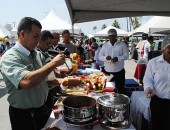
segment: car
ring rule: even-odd
[[[163,41],[163,39],[158,39],[160,40],[154,40],[155,45],[154,46],[154,50],[161,50],[161,45]]]

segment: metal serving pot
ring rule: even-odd
[[[118,94],[116,93],[112,95],[105,95],[98,98],[99,110],[99,115],[102,119],[103,120],[104,120],[115,123],[118,122],[124,121],[125,119],[129,118],[129,116],[130,98],[125,95],[121,94]]]
[[[64,116],[65,117],[71,120],[74,120],[81,121],[82,118],[84,122],[84,119],[89,119],[90,121],[91,117],[92,117],[97,115],[96,102],[97,102],[94,98],[86,96],[70,96],[68,97],[63,100],[64,110],[63,112]]]

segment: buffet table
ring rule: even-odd
[[[60,115],[58,119],[55,119],[54,112],[52,112],[49,119],[48,120],[45,126],[46,127],[41,130],[44,130],[49,127],[56,126],[57,126],[63,130],[87,130],[87,128],[80,127],[74,126],[72,126],[64,122],[61,115]],[[100,124],[95,125],[92,129],[93,130],[106,130],[102,128]],[[123,129],[118,129],[121,130],[136,130],[132,124],[131,124],[129,128]]]
[[[101,126],[96,118],[91,122],[91,120],[89,121],[93,124],[93,128],[91,124],[86,126],[74,126],[67,123],[62,119],[62,114],[63,106],[60,104],[63,99],[64,96],[77,95],[77,94],[81,95],[80,92],[83,92],[83,95],[87,95],[91,97],[97,98],[105,94],[110,94],[114,93],[115,85],[115,83],[113,82],[109,82],[113,75],[107,76],[104,74],[100,72],[102,71],[92,68],[78,69],[78,73],[68,75],[72,75],[72,77],[68,76],[64,78],[62,83],[60,86],[62,90],[62,93],[60,93],[65,95],[57,95],[61,97],[59,98],[54,106],[55,106],[53,111],[50,116],[43,130],[47,130],[45,129],[54,126],[56,126],[62,129],[63,130],[80,130],[87,129],[87,127],[90,127],[90,129],[95,130],[105,130]],[[134,126],[130,124],[129,128],[123,129],[121,130],[135,130]],[[61,72],[61,67],[60,67],[56,69]],[[74,84],[72,83],[76,83],[76,85]],[[75,87],[71,87],[73,86],[77,86]],[[76,101],[75,105],[77,103]],[[78,80],[78,84],[77,82]],[[79,85],[80,83],[80,87]],[[54,113],[55,111],[55,115]]]
[[[133,119],[133,123],[136,125],[138,130],[141,130],[142,124],[142,117],[144,117],[150,124],[151,119],[150,106],[150,98],[146,98],[144,94],[144,91],[134,91],[131,96],[131,103],[130,105],[131,115]]]

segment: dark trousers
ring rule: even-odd
[[[10,119],[12,130],[41,130],[45,125],[49,117],[49,110],[47,106],[45,105],[44,105],[39,108],[23,109],[15,108],[11,106],[9,106],[9,113]]]
[[[55,102],[56,104],[57,96],[56,94],[58,93],[62,93],[61,87],[59,86],[55,86],[55,87],[49,90],[49,92],[46,103],[47,107],[50,107],[48,108],[52,110],[52,107],[53,109]]]
[[[118,92],[118,93],[122,94],[126,94],[125,91],[125,69],[120,70],[122,71],[116,72],[106,72],[106,74],[112,74],[114,76],[111,80],[111,82],[115,82],[115,86]]]
[[[105,67],[101,67],[101,71],[106,74],[107,73],[104,68]]]
[[[162,99],[156,96],[155,96],[151,98],[150,106],[151,112],[152,129],[153,130],[170,130],[170,100],[164,99]]]

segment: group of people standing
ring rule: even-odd
[[[9,106],[9,114],[12,130],[38,130],[42,129],[45,125],[49,117],[51,112],[51,108],[48,104],[49,92],[49,86],[50,84],[47,80],[48,75],[57,67],[65,63],[65,59],[68,53],[78,53],[79,49],[76,45],[70,42],[70,34],[68,30],[63,31],[62,35],[63,43],[59,43],[60,35],[57,33],[52,33],[46,30],[41,32],[42,27],[39,21],[33,18],[29,17],[23,17],[19,23],[18,28],[18,40],[15,45],[11,48],[1,57],[0,68],[7,90]],[[114,75],[112,81],[115,81],[118,94],[119,93],[125,93],[124,87],[125,81],[125,76],[124,61],[128,59],[129,54],[127,46],[125,43],[117,40],[117,33],[115,29],[110,29],[108,32],[109,41],[102,46],[94,42],[88,45],[88,50],[92,49],[95,62],[103,64],[103,71],[108,74]],[[56,49],[57,54],[51,56],[49,53],[50,49],[54,53]],[[82,46],[78,46],[82,49]],[[60,53],[61,50],[64,53]]]
[[[1,42],[0,45],[0,57],[2,55],[12,47],[12,45],[7,41],[4,42],[6,43]]]

